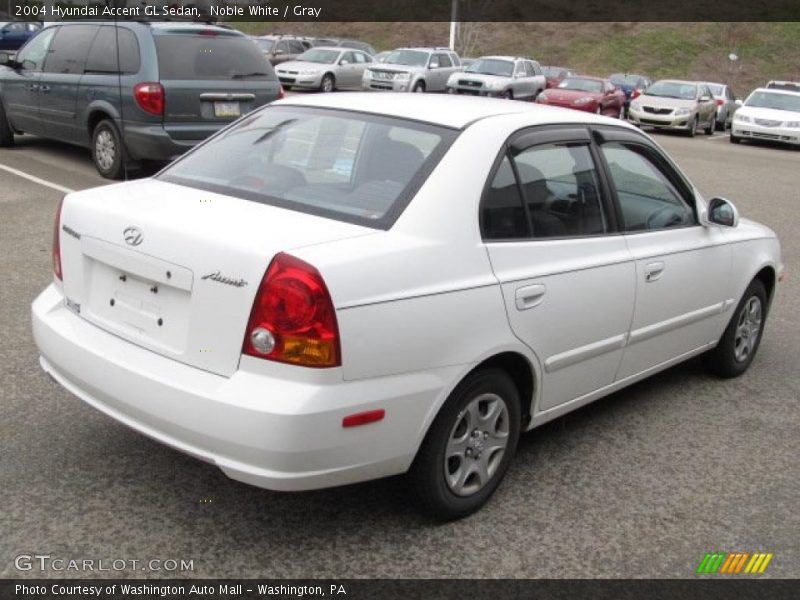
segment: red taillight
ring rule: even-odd
[[[161,116],[164,112],[164,91],[163,87],[160,83],[144,82],[135,85],[133,92],[136,103],[144,111],[154,115]]]
[[[360,426],[379,421],[385,417],[385,409],[377,409],[375,410],[368,411],[347,416],[343,418],[342,425],[345,428]]]
[[[264,276],[255,299],[244,339],[243,353],[252,356],[309,367],[325,368],[339,366],[341,362],[338,327],[332,299],[320,274],[313,266],[291,255],[279,253],[271,262]]]
[[[723,99],[718,99],[715,101],[717,106],[721,106],[725,103]]]
[[[63,197],[58,206],[54,220],[53,238],[52,245],[52,253],[54,276],[60,280],[63,280],[62,266],[61,261],[60,238],[61,216],[61,212],[63,204]]]
[[[631,99],[635,99],[641,95],[641,91],[640,90],[635,88],[635,89],[632,90]]]

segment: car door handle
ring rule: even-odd
[[[658,280],[661,276],[665,268],[665,264],[660,261],[647,264],[644,269],[645,281],[648,282],[652,282]]]
[[[38,87],[39,88],[38,84],[28,84],[27,89],[32,92],[37,91]]]
[[[41,85],[39,88],[41,92],[45,93],[49,93],[51,89],[50,86],[46,85]]]
[[[540,304],[543,300],[546,290],[545,284],[534,284],[533,285],[525,286],[517,289],[515,295],[516,306],[518,310],[526,310],[534,307]]]

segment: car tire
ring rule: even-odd
[[[424,93],[426,90],[426,86],[424,82],[425,81],[419,81],[413,86],[412,91],[414,93]]]
[[[692,124],[687,133],[690,138],[691,138],[695,137],[697,129],[699,119],[696,115],[692,122]]]
[[[6,147],[13,146],[15,142],[14,137],[14,133],[11,127],[1,101],[0,102],[0,147]]]
[[[513,92],[512,90],[507,90],[502,94],[502,98],[508,100],[512,100],[514,99]]]
[[[729,139],[731,144],[740,144],[741,142],[741,138],[733,135],[733,133],[731,133]]]
[[[765,287],[761,280],[755,278],[747,288],[735,310],[731,319],[717,346],[706,355],[706,366],[719,377],[730,378],[738,376],[745,372],[753,361],[761,341],[767,316],[767,299]]]
[[[519,391],[507,372],[492,368],[474,372],[466,377],[452,392],[434,420],[416,456],[409,473],[416,500],[423,512],[436,519],[446,521],[464,517],[476,511],[487,502],[502,480],[515,453],[521,426],[521,415]]]
[[[712,136],[714,133],[716,126],[716,112],[712,117],[708,124],[708,126],[704,129],[704,133],[708,136]]]
[[[329,93],[335,91],[335,79],[334,75],[330,73],[326,73],[322,78],[320,86],[320,91],[324,93]]]
[[[124,173],[124,149],[118,129],[114,122],[109,119],[104,119],[95,126],[92,137],[92,157],[96,168],[103,177],[110,179],[121,179]]]

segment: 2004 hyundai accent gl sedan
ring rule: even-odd
[[[55,279],[33,304],[33,329],[45,372],[86,402],[140,432],[218,466],[231,478],[274,490],[307,490],[407,472],[422,506],[439,518],[457,518],[476,510],[491,496],[506,472],[520,433],[695,355],[705,353],[713,370],[722,376],[739,376],[752,363],[782,268],[779,243],[772,230],[739,217],[732,203],[718,197],[707,202],[650,137],[624,122],[574,111],[491,99],[414,95],[343,94],[280,101],[242,118],[152,178],[69,194],[56,217],[53,252]]]

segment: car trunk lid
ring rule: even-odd
[[[238,368],[245,328],[260,281],[272,257],[279,252],[374,233],[373,229],[154,180],[144,180],[86,191],[68,197],[62,210],[60,234],[64,292],[67,304],[83,318],[109,332],[158,354],[227,377]]]

